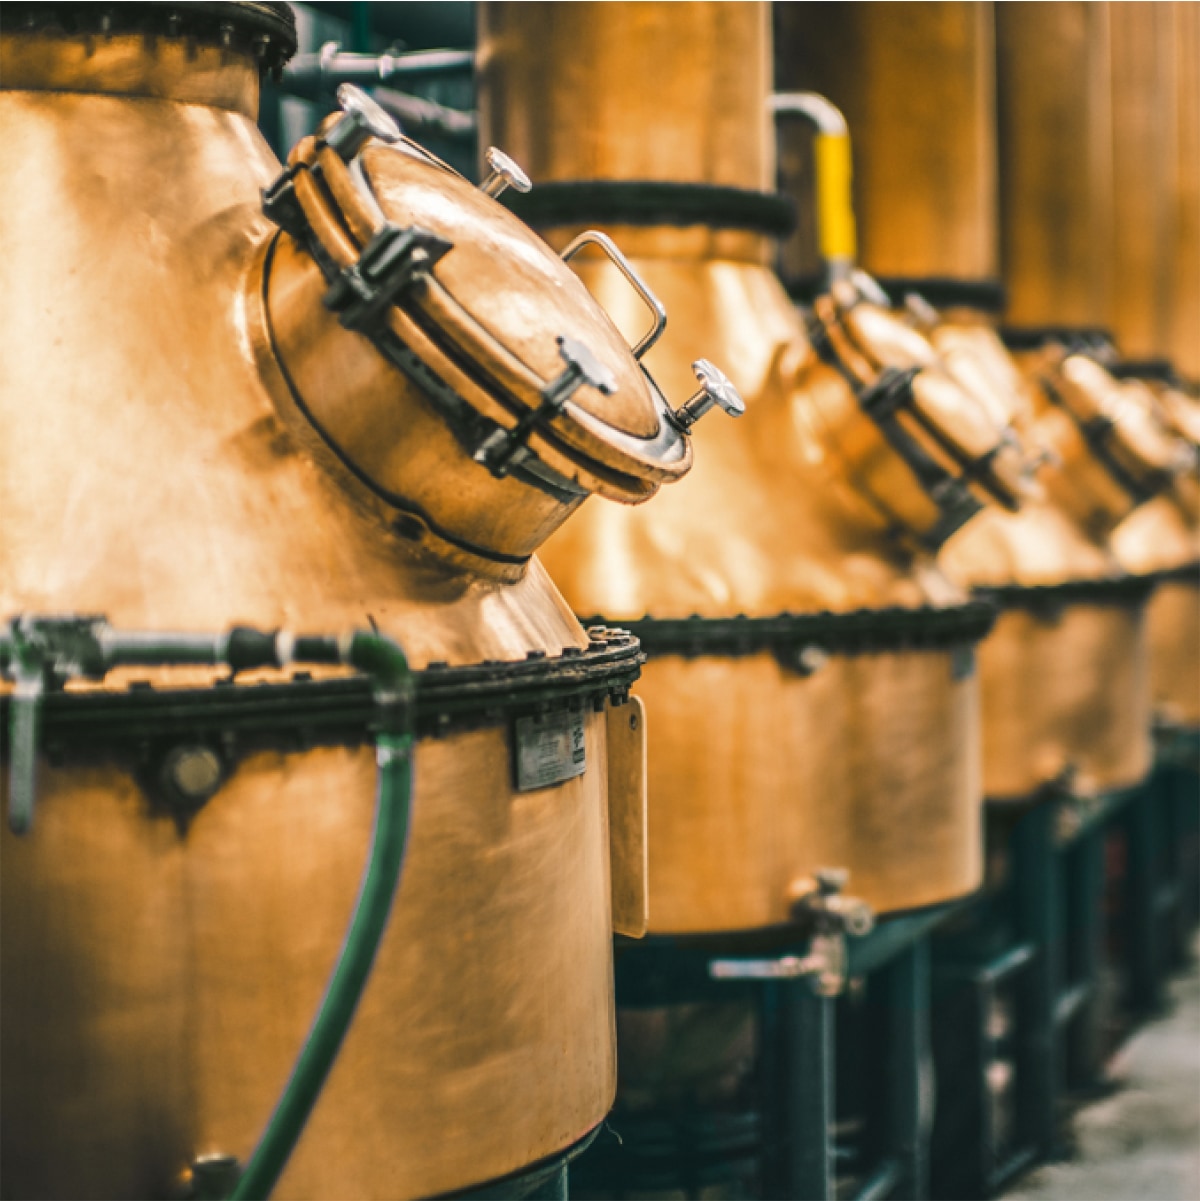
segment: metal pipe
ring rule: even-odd
[[[842,112],[825,97],[813,92],[778,93],[770,98],[769,107],[776,118],[799,115],[808,118],[817,128],[814,150],[818,222],[819,249],[829,284],[852,277],[857,256],[856,229],[852,189],[852,160],[849,127]]]
[[[478,123],[475,112],[454,109],[415,95],[384,87],[377,87],[372,90],[372,96],[378,104],[401,123],[406,129],[437,133],[448,138],[467,140],[476,135]]]
[[[377,55],[343,52],[337,42],[327,42],[317,53],[298,54],[285,66],[280,86],[285,93],[315,101],[333,95],[338,85],[349,82],[361,86],[384,85],[438,77],[473,70],[475,58],[474,52],[466,50],[436,50],[397,54],[388,53]]]

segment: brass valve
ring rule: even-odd
[[[874,915],[867,903],[843,893],[849,874],[845,868],[826,868],[799,882],[792,891],[796,898],[793,905],[794,916],[812,929],[808,952],[802,956],[790,954],[768,959],[715,959],[709,962],[709,974],[713,979],[760,980],[808,978],[816,995],[827,997],[838,996],[844,988],[847,974],[846,936],[862,937],[874,929]]]

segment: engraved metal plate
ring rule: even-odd
[[[516,783],[519,791],[528,791],[548,787],[582,775],[587,769],[583,714],[579,712],[561,712],[538,717],[519,718],[515,723],[515,755]]]

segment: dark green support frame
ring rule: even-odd
[[[712,980],[708,965],[715,960],[804,957],[810,950],[808,940],[776,932],[767,950],[760,935],[715,940],[653,937],[637,942],[619,940],[615,962],[618,1006],[636,1008],[739,1000],[752,1002],[759,1025],[760,1055],[755,1083],[761,1120],[755,1137],[738,1146],[737,1155],[756,1159],[754,1195],[800,1201],[831,1201],[835,1194],[839,1148],[835,1145],[835,1107],[840,1082],[837,1077],[838,999],[817,994],[810,977]],[[865,980],[871,1003],[863,1033],[869,1077],[859,1091],[870,1099],[856,1199],[928,1197],[931,1059],[930,1054],[930,935],[956,907],[952,905],[883,920],[869,935],[848,940],[848,973]],[[693,1198],[709,1185],[732,1177],[683,1140],[651,1161],[634,1145],[637,1135],[618,1111],[609,1121],[624,1141],[601,1135],[595,1153],[582,1156],[577,1169],[585,1195],[635,1198],[665,1188]]]
[[[1108,1049],[1103,977],[1109,963],[1106,906],[1109,840],[1123,833],[1127,848],[1126,871],[1120,892],[1128,999],[1144,1014],[1155,1005],[1171,955],[1162,949],[1161,918],[1187,891],[1182,880],[1164,880],[1161,868],[1170,832],[1185,820],[1186,804],[1157,774],[1148,784],[1090,798],[1054,794],[1014,815],[1012,807],[989,806],[989,844],[1005,847],[1003,877],[977,899],[956,929],[935,940],[936,1023],[945,1041],[939,1059],[938,1093],[962,1102],[940,1116],[934,1141],[933,1196],[958,1198],[994,1196],[1031,1163],[1062,1154],[1062,1119],[1068,1099],[1098,1087]],[[995,1102],[987,1083],[990,1069],[1004,1061],[1014,1068],[1010,1137],[1002,1139],[995,1121]],[[1012,1001],[1011,1029],[999,1048],[989,1029],[995,997],[1006,988]]]

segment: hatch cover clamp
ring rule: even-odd
[[[566,365],[561,373],[542,388],[540,405],[524,414],[512,427],[495,429],[476,448],[472,457],[498,478],[505,476],[514,460],[526,451],[526,443],[535,429],[560,412],[568,401],[581,386],[589,385],[605,395],[611,395],[619,389],[616,376],[583,342],[560,334],[556,339],[560,356]]]
[[[363,249],[357,261],[342,269],[334,279],[324,298],[325,307],[337,313],[342,327],[364,334],[372,334],[386,319],[386,313],[398,297],[431,272],[434,265],[453,247],[452,243],[436,234],[418,227],[401,227],[388,222],[378,229]]]

